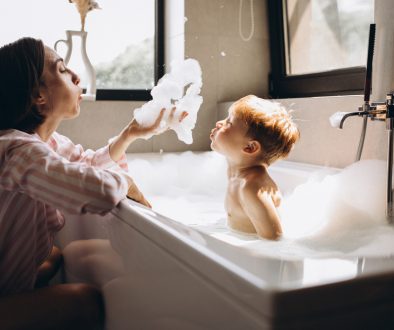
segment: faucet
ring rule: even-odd
[[[368,49],[368,53],[364,91],[364,104],[358,110],[358,111],[346,113],[335,113],[330,119],[331,124],[342,129],[346,119],[353,116],[359,116],[363,117],[363,124],[357,152],[356,161],[360,161],[363,148],[368,118],[375,120],[385,121],[388,134],[387,169],[386,212],[386,219],[391,225],[394,221],[393,198],[392,180],[393,172],[393,155],[394,135],[393,131],[394,127],[394,96],[393,92],[387,93],[385,102],[375,102],[370,105],[370,100],[372,69],[372,63],[375,38],[376,24],[370,24]]]
[[[386,129],[388,133],[387,169],[386,213],[386,218],[389,223],[394,223],[393,196],[392,182],[393,170],[394,129],[394,93],[390,93],[386,95],[386,102],[375,102],[369,105],[369,100],[365,102],[361,108],[357,111],[344,114],[339,124],[339,128],[343,129],[343,125],[346,119],[353,116],[363,116],[365,123],[368,118],[372,120],[386,121]],[[360,160],[363,147],[366,125],[362,132],[357,153],[356,160]]]
[[[359,110],[359,111],[347,113],[337,113],[333,115],[330,119],[331,124],[335,127],[343,128],[344,121],[349,117],[354,116],[363,116],[363,123],[356,157],[356,161],[359,161],[361,158],[365,137],[367,125],[367,120],[369,116],[373,118],[377,115],[373,111],[370,105],[370,100],[372,77],[372,69],[374,49],[376,28],[376,24],[370,24],[369,35],[368,48],[368,52],[366,70],[365,80],[364,87],[364,102],[363,106]]]

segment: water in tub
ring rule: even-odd
[[[164,154],[151,159],[143,159],[135,158],[131,155],[129,163],[130,171],[139,186],[153,206],[153,210],[170,218],[232,244],[266,255],[292,258],[303,257],[376,256],[394,255],[394,229],[385,222],[385,162],[377,160],[362,160],[342,170],[314,169],[307,180],[291,188],[283,178],[283,168],[280,163],[270,168],[271,175],[277,182],[284,196],[280,210],[284,236],[277,242],[232,232],[226,225],[226,214],[224,208],[224,197],[227,183],[225,158],[214,152],[205,152],[201,153],[185,152],[178,154]]]

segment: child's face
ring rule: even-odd
[[[246,135],[248,129],[246,123],[235,117],[230,107],[230,109],[228,117],[222,120],[217,122],[215,128],[213,128],[210,135],[211,141],[211,146],[212,150],[216,151],[224,155],[224,156],[232,158],[241,156],[243,148],[246,146],[249,140]]]

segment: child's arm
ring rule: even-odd
[[[241,190],[240,199],[241,204],[245,213],[249,218],[253,224],[258,235],[264,238],[275,240],[281,236],[282,230],[279,216],[271,196],[268,191],[262,190],[260,185],[255,182],[246,182],[244,186]]]

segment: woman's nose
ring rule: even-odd
[[[78,85],[80,82],[80,77],[76,73],[72,71],[72,80],[75,85]]]

